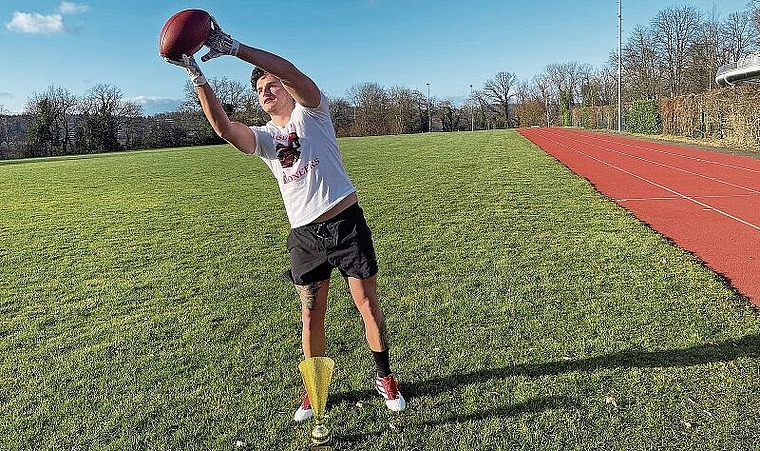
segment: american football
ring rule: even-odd
[[[201,48],[208,37],[211,29],[211,17],[209,13],[203,10],[197,9],[186,9],[176,13],[169,18],[164,25],[161,31],[159,39],[159,55],[175,60],[180,59],[183,54],[191,55],[197,52]]]

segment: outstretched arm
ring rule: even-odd
[[[197,63],[192,56],[183,55],[181,60],[173,60],[165,58],[167,62],[183,68],[188,73],[198,95],[202,109],[209,122],[217,134],[242,152],[249,154],[254,153],[256,148],[256,137],[252,130],[242,123],[230,121],[220,102],[211,88]]]
[[[212,16],[212,30],[205,44],[210,48],[209,52],[201,58],[204,62],[216,57],[224,55],[233,55],[272,74],[281,80],[285,88],[298,103],[304,106],[313,108],[318,106],[321,100],[321,92],[316,84],[289,61],[279,56],[269,52],[242,44],[223,31],[216,21]]]
[[[253,154],[256,149],[256,135],[249,127],[240,122],[230,121],[220,102],[211,88],[208,83],[201,86],[196,86],[196,91],[199,97],[200,103],[204,113],[215,132],[222,138],[239,150],[247,154]]]
[[[237,57],[252,64],[277,77],[296,102],[306,107],[314,108],[319,105],[321,98],[321,92],[315,83],[298,69],[289,61],[279,56],[263,50],[254,48],[241,44],[238,52]]]

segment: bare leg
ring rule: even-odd
[[[301,301],[302,323],[302,346],[304,358],[319,357],[325,356],[326,343],[325,324],[325,319],[329,286],[329,280],[318,282],[305,286],[295,285]]]
[[[376,275],[367,279],[347,278],[351,294],[355,304],[361,315],[364,323],[366,340],[371,350],[378,352],[388,350],[388,338],[384,318],[380,309],[377,294],[377,282]]]

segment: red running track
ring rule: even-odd
[[[630,211],[642,221],[703,261],[710,268],[726,277],[734,287],[754,304],[760,307],[760,159],[724,154],[693,148],[560,128],[525,128],[518,132],[579,175],[590,181],[600,192]]]

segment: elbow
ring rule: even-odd
[[[223,126],[217,127],[213,127],[217,135],[242,152],[247,154],[251,154],[255,153],[256,147],[256,142],[255,135],[246,127],[241,127],[242,124],[235,122],[225,122]]]
[[[215,133],[224,140],[229,141],[232,139],[233,130],[232,123],[228,121],[209,121]]]
[[[231,129],[229,125],[225,126],[219,125],[213,125],[213,128],[216,134],[221,138],[227,141],[229,141],[231,137]]]
[[[215,129],[216,134],[225,141],[230,144],[242,151],[237,144],[233,134],[229,128],[223,129]]]

